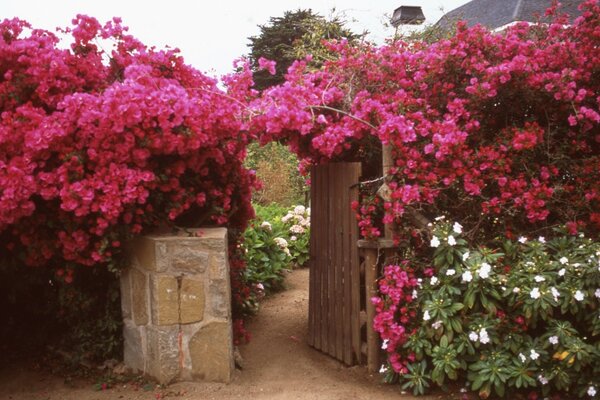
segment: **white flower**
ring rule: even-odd
[[[387,372],[387,367],[385,365],[381,365],[379,372],[381,374],[383,374]]]
[[[415,290],[413,290],[412,294],[412,298],[415,299],[417,298],[417,291]]]
[[[518,287],[515,287],[515,289],[514,287],[512,291],[514,291],[512,292],[516,294],[520,292],[520,288]]]
[[[479,340],[482,344],[486,344],[490,342],[490,340],[487,332],[485,328],[482,328],[479,333]]]
[[[281,248],[286,248],[288,247],[288,243],[285,239],[280,237],[277,237],[273,239],[276,244]]]
[[[437,284],[438,282],[438,278],[436,276],[432,276],[430,280],[430,284],[433,286]]]
[[[453,226],[453,231],[458,234],[461,234],[462,232],[462,225],[457,222],[455,222]]]
[[[540,282],[546,281],[544,280],[546,279],[542,276],[538,275],[537,274],[534,278],[535,281],[539,283]]]
[[[546,242],[544,237],[543,236],[539,236],[541,237],[538,237],[538,241],[541,243],[545,243]]]
[[[539,357],[539,353],[537,353],[533,348],[530,352],[530,358],[533,360],[537,360]]]
[[[558,271],[558,275],[562,277],[563,276],[564,276],[566,272],[565,268],[562,268],[562,269]]]
[[[487,263],[483,262],[481,266],[477,271],[478,274],[480,278],[485,279],[489,277],[489,274],[491,270],[491,266]]]
[[[538,377],[538,381],[543,385],[549,384],[547,383],[549,382],[547,378],[542,375],[539,375]]]
[[[271,224],[267,221],[263,221],[260,226],[261,228],[265,228],[266,230],[271,231],[272,229],[272,228]]]
[[[431,319],[431,317],[428,311],[427,310],[424,312],[423,319],[425,321],[427,321]]]
[[[390,340],[387,339],[383,340],[381,348],[384,350],[386,350],[388,347],[389,341]]]
[[[453,246],[456,245],[456,241],[454,237],[451,235],[450,234],[447,238],[447,242],[449,246]]]
[[[304,214],[306,210],[304,206],[303,205],[299,205],[294,208],[294,213],[298,215],[302,215]]]
[[[462,275],[462,281],[465,282],[471,282],[473,277],[471,272],[467,270]]]
[[[432,328],[437,330],[438,329],[442,326],[442,322],[443,321],[439,320],[435,322],[431,325],[432,327]]]
[[[296,241],[297,239],[297,237],[295,236],[291,236],[290,239],[290,241]]]
[[[555,301],[558,301],[558,297],[560,297],[560,293],[555,287],[551,287],[550,289],[551,293],[554,298]]]
[[[465,261],[469,258],[470,254],[468,250],[467,252],[465,252],[462,256],[462,260]]]
[[[297,224],[290,227],[289,231],[296,234],[301,234],[305,232],[305,230],[301,225],[297,225]]]
[[[430,246],[436,248],[440,245],[440,242],[437,236],[433,236],[432,240],[431,238]]]
[[[455,269],[449,269],[446,271],[446,275],[448,276],[452,276],[455,275],[456,271]]]
[[[597,393],[596,388],[594,386],[590,386],[587,391],[587,394],[591,397],[595,397],[595,396]]]
[[[523,244],[527,242],[527,238],[522,236],[518,238],[518,241]]]
[[[552,336],[548,338],[549,344],[550,342],[553,346],[554,345],[558,344],[559,340],[557,336]]]
[[[264,286],[263,284],[259,282],[260,283],[257,283],[255,287],[260,291],[264,291]]]
[[[476,332],[472,331],[473,332],[470,332],[468,336],[470,340],[474,342],[478,341],[479,337],[479,336]]]
[[[439,216],[435,218],[435,221],[440,221],[445,219],[445,216],[441,215],[443,216]]]
[[[596,298],[600,298],[600,288],[596,289],[596,290],[594,294]]]
[[[286,214],[283,218],[282,216],[281,220],[283,223],[287,223],[292,217],[293,219],[293,215],[290,213]]]
[[[530,296],[532,299],[536,299],[540,298],[540,293],[539,288],[535,287],[530,292]]]
[[[562,265],[564,265],[568,263],[568,258],[567,258],[563,256],[563,257],[560,258],[559,261]]]
[[[521,353],[518,354],[520,355],[518,355],[522,363],[523,361],[523,363],[526,362],[527,359],[525,355]]]
[[[577,290],[574,295],[575,300],[579,301],[583,301],[585,297],[585,294],[579,290]]]

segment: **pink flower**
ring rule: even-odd
[[[260,57],[258,61],[259,67],[261,69],[268,71],[271,75],[275,75],[276,71],[276,62],[271,60],[266,59],[262,57]]]

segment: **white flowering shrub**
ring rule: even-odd
[[[292,260],[287,233],[287,229],[280,220],[280,216],[285,213],[285,208],[274,206],[255,206],[257,217],[251,221],[250,225],[244,233],[244,239],[242,245],[245,260],[247,265],[244,278],[249,287],[254,289],[251,298],[254,303],[266,294],[283,288],[284,274],[290,267]],[[257,308],[255,304],[249,308]]]
[[[281,221],[287,231],[288,243],[289,249],[291,253],[293,264],[299,267],[303,266],[308,261],[309,257],[310,220],[310,208],[307,208],[301,205],[298,205],[289,210],[286,215],[281,218]]]
[[[373,299],[378,310],[375,326],[384,341],[389,361],[381,368],[387,381],[399,380],[404,389],[412,389],[415,394],[422,394],[431,386],[446,387],[451,381],[477,392],[482,399],[490,396],[513,397],[520,393],[535,399],[557,394],[560,398],[595,398],[600,387],[600,243],[558,229],[553,238],[535,237],[495,243],[495,248],[480,247],[472,248],[463,237],[461,224],[448,224],[442,220],[436,223],[429,243],[433,252],[432,264],[409,257],[399,265],[386,267],[380,286],[381,296]]]

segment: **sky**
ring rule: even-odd
[[[17,17],[28,21],[36,28],[52,30],[57,27],[69,26],[73,17],[79,13],[95,17],[102,23],[116,16],[121,17],[124,25],[129,27],[129,32],[147,45],[162,48],[167,45],[179,48],[186,62],[209,75],[218,76],[231,72],[233,60],[249,53],[247,37],[259,34],[258,25],[267,23],[271,16],[282,16],[285,11],[309,8],[324,16],[331,16],[333,8],[347,20],[347,25],[355,32],[369,31],[368,39],[377,43],[383,43],[384,39],[394,35],[394,28],[386,25],[394,9],[402,5],[422,6],[428,24],[434,24],[443,14],[467,2],[469,0],[344,0],[256,0],[252,1],[232,0],[228,1],[216,0],[204,1],[193,0],[0,0],[0,19]]]

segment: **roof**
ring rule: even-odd
[[[546,11],[552,4],[552,0],[473,0],[445,14],[435,25],[443,29],[452,27],[454,23],[460,20],[466,21],[469,27],[480,24],[492,30],[496,29],[517,21],[526,21],[530,22],[543,21],[549,21],[548,17],[544,17]],[[558,12],[570,14],[573,18],[582,14],[577,7],[585,1],[582,0],[560,0],[562,5]]]

